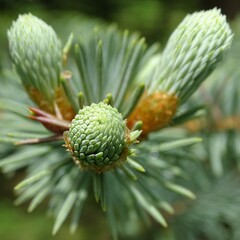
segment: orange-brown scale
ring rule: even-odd
[[[58,87],[55,92],[55,101],[59,108],[61,113],[62,113],[64,119],[70,121],[74,118],[76,114],[65,93],[63,88],[62,87]]]
[[[58,87],[55,91],[55,102],[57,105],[62,115],[64,120],[66,120],[71,121],[74,117],[76,113],[74,112],[73,108],[68,100],[64,91],[62,87]],[[31,98],[39,107],[42,110],[52,114],[55,115],[54,104],[45,99],[44,95],[35,88],[31,86],[32,87],[27,87],[27,91]]]
[[[151,132],[159,129],[169,124],[171,120],[175,114],[178,106],[178,100],[177,96],[162,92],[158,91],[160,92],[155,92],[150,94],[144,93],[143,97],[142,97],[133,111],[129,116],[127,121],[127,125],[130,130],[137,121],[142,121],[143,125],[142,128],[144,136]]]

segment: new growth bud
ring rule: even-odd
[[[67,147],[71,153],[74,160],[77,165],[80,165],[80,168],[88,170],[92,170],[98,172],[102,172],[111,169],[126,160],[128,152],[127,141],[128,129],[126,128],[126,124],[118,110],[104,103],[100,102],[99,104],[92,104],[81,109],[72,121],[68,132],[63,133]]]
[[[12,25],[8,32],[8,36],[10,53],[18,73],[27,89],[31,88],[31,87],[37,90],[45,96],[47,100],[51,101],[55,95],[55,89],[59,86],[62,55],[62,50],[61,43],[52,27],[48,25],[40,19],[30,14],[26,14],[24,15],[20,15],[16,21]]]
[[[131,128],[135,122],[141,120],[143,123],[143,135],[168,125],[176,112],[179,105],[186,101],[197,89],[201,84],[215,68],[229,49],[232,41],[232,33],[225,16],[223,16],[218,9],[198,12],[188,15],[179,25],[170,37],[162,54],[154,57],[153,58],[139,76],[139,80],[144,80],[148,85],[148,89],[128,118],[128,127]]]
[[[17,20],[12,25],[8,32],[9,50],[17,71],[21,78],[22,82],[33,101],[35,101],[42,110],[55,114],[54,101],[58,106],[64,118],[70,120],[73,116],[73,111],[60,84],[60,80],[62,65],[62,47],[61,43],[52,27],[48,25],[40,19],[30,14],[19,15]]]
[[[215,68],[229,49],[232,41],[232,32],[227,22],[225,16],[221,14],[219,9],[212,9],[212,10],[196,12],[185,17],[183,20],[171,35],[161,56],[153,79],[149,91],[153,91],[157,90],[176,95],[181,102],[186,101],[196,90],[199,86]]]

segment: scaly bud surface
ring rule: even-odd
[[[8,32],[9,48],[10,54],[16,67],[16,69],[29,95],[37,104],[42,110],[52,113],[54,113],[53,101],[57,103],[65,119],[70,120],[74,117],[72,108],[69,104],[64,92],[60,84],[60,79],[62,64],[62,47],[61,43],[52,27],[48,25],[40,19],[30,14],[19,15],[17,20],[12,25]]]
[[[128,118],[128,127],[131,128],[135,122],[139,120],[143,122],[143,135],[163,127],[169,123],[177,110],[177,107],[187,100],[196,90],[203,81],[214,69],[229,49],[232,41],[232,33],[225,16],[223,16],[217,8],[212,10],[197,12],[189,15],[183,20],[170,37],[162,54],[157,56],[152,59],[143,71],[139,78],[140,79],[144,78],[148,85],[148,96],[144,95],[140,100],[137,106]]]
[[[157,90],[176,95],[181,102],[186,101],[196,90],[202,82],[215,68],[229,49],[232,41],[232,32],[227,22],[225,16],[221,14],[219,9],[212,9],[212,10],[196,12],[185,17],[170,37],[164,50],[161,56],[151,84],[150,92]]]
[[[110,169],[114,167],[119,163],[126,160],[127,152],[126,142],[127,132],[126,124],[118,110],[104,103],[100,102],[99,104],[92,104],[81,109],[72,121],[68,132],[65,132],[64,136],[67,147],[71,153],[76,164],[80,165],[81,169],[92,170],[98,172],[102,172]]]
[[[48,25],[40,19],[30,14],[26,14],[24,15],[20,15],[16,21],[12,25],[8,33],[9,47],[11,56],[16,66],[16,68],[24,84],[28,88],[33,87],[45,96],[48,100],[52,100],[55,94],[54,91],[59,85],[61,65],[62,51],[61,43],[52,27]]]

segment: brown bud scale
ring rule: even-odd
[[[137,121],[142,121],[143,125],[142,127],[143,135],[145,135],[151,132],[159,129],[169,124],[176,112],[178,104],[178,98],[174,95],[162,92],[156,92],[149,94],[145,93],[133,111],[128,118],[127,125],[131,129]]]
[[[67,98],[65,93],[62,87],[58,87],[55,91],[55,99],[54,99],[62,115],[64,120],[66,120],[70,121],[74,118],[75,114],[75,113],[70,103]],[[27,91],[33,101],[37,104],[40,109],[51,114],[55,115],[54,107],[53,103],[51,103],[45,99],[44,95],[35,88],[32,86],[28,88],[27,87]]]

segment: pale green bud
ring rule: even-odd
[[[150,72],[148,78],[149,80],[151,77],[150,91],[160,91],[169,93],[177,96],[180,101],[184,102],[199,86],[204,79],[212,72],[231,46],[232,38],[232,33],[230,27],[226,21],[226,17],[222,15],[218,9],[212,9],[212,10],[197,12],[186,16],[173,33],[172,33],[162,54],[158,59],[157,66],[156,65],[156,60],[153,65],[155,65],[155,71]]]
[[[99,104],[92,104],[81,109],[72,121],[68,132],[65,133],[65,137],[66,145],[70,151],[76,163],[80,165],[84,169],[93,170],[97,172],[101,172],[111,168],[118,162],[126,159],[121,159],[126,152],[126,137],[127,131],[126,124],[118,110],[104,103],[100,102]]]
[[[30,14],[19,15],[17,20],[12,25],[8,32],[9,47],[11,56],[18,72],[25,87],[27,88],[28,92],[35,91],[39,94],[44,96],[46,101],[52,101],[55,94],[55,89],[59,86],[62,56],[62,50],[61,43],[52,27],[48,25],[40,19]]]

